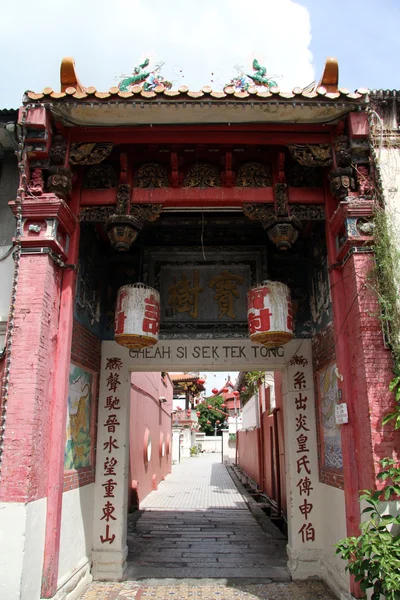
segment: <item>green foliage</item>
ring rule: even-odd
[[[194,446],[190,447],[190,455],[193,456],[197,455],[198,453],[198,448],[197,446]]]
[[[265,372],[261,371],[253,371],[251,372],[247,372],[244,377],[242,383],[242,388],[244,388],[240,393],[240,398],[243,407],[258,390],[258,381],[260,378],[262,382],[265,377]]]
[[[225,411],[221,407],[224,401],[223,396],[219,396],[206,399],[195,408],[201,413],[198,419],[200,426],[200,431],[204,432],[207,435],[214,435],[214,427],[217,426],[217,432],[224,427],[224,422],[226,418]],[[213,407],[210,409],[208,408],[208,404]],[[220,424],[216,424],[217,420],[219,420]],[[207,421],[211,421],[208,425]]]
[[[400,517],[381,513],[381,501],[388,501],[391,497],[400,495],[400,468],[392,459],[384,458],[380,463],[383,468],[377,478],[387,482],[383,490],[374,492],[367,490],[360,493],[360,500],[364,500],[367,505],[362,514],[368,514],[368,519],[360,524],[361,534],[357,537],[349,537],[338,542],[336,553],[348,561],[346,568],[353,575],[363,591],[372,590],[371,600],[380,600],[381,595],[390,600],[400,600],[400,537],[399,533]]]
[[[400,301],[399,288],[400,266],[400,252],[396,243],[398,237],[395,226],[392,219],[386,211],[381,208],[377,208],[375,212],[374,221],[374,239],[375,237],[374,249],[376,269],[375,278],[378,284],[374,286],[376,291],[381,311],[381,318],[386,339],[391,348],[396,365],[400,365]]]

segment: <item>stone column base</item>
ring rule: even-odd
[[[101,580],[117,581],[122,580],[127,565],[126,561],[128,553],[128,548],[127,546],[121,551],[98,551],[94,550],[92,553],[92,575],[94,580]]]
[[[293,580],[303,580],[309,578],[322,579],[322,553],[320,549],[309,549],[293,550],[288,544],[286,548],[287,549],[288,561],[287,566]]]

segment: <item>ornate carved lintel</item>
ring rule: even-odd
[[[272,186],[272,176],[270,166],[255,162],[244,163],[239,169],[236,182],[236,186],[241,187],[268,187]]]
[[[167,171],[166,167],[163,166],[156,163],[147,163],[140,166],[136,172],[134,176],[134,186],[141,188],[159,188],[166,187],[168,182]]]
[[[310,167],[326,167],[332,165],[332,149],[330,144],[294,144],[288,146],[292,156],[297,162],[303,166]]]
[[[220,185],[220,176],[218,170],[214,165],[208,164],[196,164],[189,167],[183,182],[184,187],[215,187]]]
[[[109,142],[105,142],[101,143],[73,143],[70,150],[69,161],[71,165],[93,165],[101,163],[104,160],[110,155],[113,148],[113,143]]]

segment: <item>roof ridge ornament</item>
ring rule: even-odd
[[[159,88],[158,91],[168,90],[172,88],[172,83],[163,77],[160,72],[165,63],[161,62],[156,64],[152,69],[150,65],[150,60],[147,56],[141,64],[137,65],[133,69],[132,75],[128,76],[123,76],[118,85],[119,90],[123,92],[130,92],[134,86],[141,86],[144,92],[148,92]]]
[[[85,93],[85,89],[80,82],[76,74],[75,67],[75,62],[73,57],[63,57],[60,68],[60,77],[61,93],[65,93],[68,88],[75,88],[76,91],[80,93]]]
[[[236,91],[243,92],[247,92],[253,88],[256,90],[257,88],[262,87],[270,89],[278,86],[277,82],[268,76],[266,67],[260,65],[260,64],[256,58],[253,59],[252,66],[254,73],[245,74],[243,67],[234,66],[238,73],[236,77],[233,77],[229,83],[224,86],[224,92],[228,88],[232,88]]]
[[[325,66],[324,71],[319,84],[318,83],[317,89],[321,88],[321,87],[325,88],[327,93],[337,93],[339,89],[339,69],[338,62],[337,58],[333,57],[327,57],[325,62]]]

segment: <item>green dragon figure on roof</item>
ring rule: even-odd
[[[245,74],[241,68],[237,68],[238,72],[238,75],[232,79],[225,87],[234,87],[236,91],[244,92],[249,90],[248,89],[255,86],[258,87],[266,87],[268,88],[277,87],[277,82],[267,76],[267,69],[259,64],[258,60],[254,58],[252,65],[254,73],[250,74]]]
[[[128,92],[133,87],[137,85],[142,85],[144,91],[151,91],[159,86],[163,86],[164,89],[169,89],[172,87],[172,83],[164,78],[160,73],[159,73],[165,63],[158,63],[153,70],[147,69],[150,63],[150,59],[146,58],[142,63],[134,67],[132,75],[125,77],[119,82],[118,87],[121,91]]]

